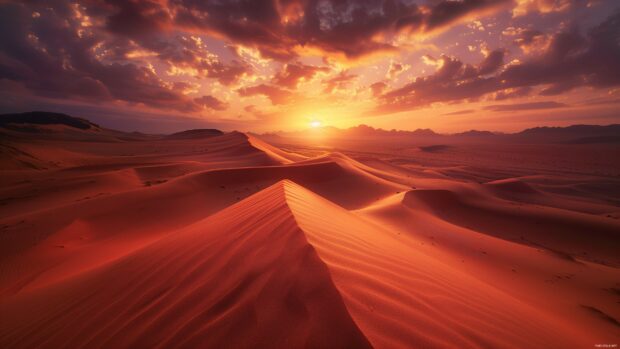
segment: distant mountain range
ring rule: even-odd
[[[565,127],[539,127],[531,128],[515,133],[505,133],[480,130],[472,130],[451,134],[439,134],[430,129],[417,129],[412,131],[394,130],[386,130],[365,125],[361,125],[345,129],[341,129],[333,127],[324,127],[320,129],[310,129],[301,131],[269,133],[261,135],[267,139],[272,137],[287,138],[313,138],[320,134],[326,138],[349,140],[366,140],[381,139],[388,137],[398,141],[413,140],[451,143],[462,141],[496,141],[526,143],[568,143],[577,144],[600,143],[620,143],[620,124],[602,125],[576,125]]]
[[[620,143],[620,124],[614,124],[605,126],[595,125],[574,125],[566,127],[539,127],[527,129],[516,134],[518,136],[531,139],[550,140],[554,140],[558,142],[579,144],[596,143]]]
[[[37,111],[32,112],[5,114],[0,115],[0,127],[10,128],[13,125],[22,125],[26,124],[39,125],[64,125],[83,130],[94,129],[100,129],[99,125],[93,123],[85,119],[71,116],[60,113]]]
[[[473,130],[452,134],[439,134],[430,129],[417,129],[412,131],[396,130],[386,130],[362,124],[354,127],[344,129],[328,126],[317,129],[311,129],[299,131],[266,133],[259,136],[265,139],[299,139],[316,137],[318,135],[325,138],[349,140],[355,140],[392,139],[396,141],[417,140],[433,142],[484,141],[500,141],[524,143],[555,143],[578,144],[607,143],[620,143],[620,124],[603,125],[575,125],[564,127],[537,127],[510,134],[480,130]],[[222,131],[215,129],[200,129],[188,130],[168,135],[147,135],[136,132],[132,133],[104,129],[88,120],[60,113],[35,111],[31,112],[7,114],[0,115],[0,128],[18,132],[39,132],[38,126],[62,125],[80,131],[104,131],[120,140],[135,140],[154,137],[173,140],[186,139],[196,139],[221,135]]]

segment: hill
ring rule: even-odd
[[[193,130],[188,130],[175,133],[168,135],[163,138],[173,140],[190,139],[197,139],[217,136],[225,134],[221,131],[216,129],[191,129]]]
[[[85,119],[71,116],[66,114],[40,111],[9,114],[4,114],[0,115],[0,127],[11,128],[12,125],[24,125],[28,124],[39,125],[63,125],[83,130],[94,129],[100,129],[99,125],[93,123]]]

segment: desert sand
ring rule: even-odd
[[[322,140],[304,142],[233,132],[203,131],[164,136],[123,133],[93,126],[83,130],[68,125],[32,125],[1,129],[0,250],[0,348],[562,348],[591,348],[598,344],[620,344],[620,147],[616,144],[526,144],[475,142],[367,147],[352,142],[326,145]]]

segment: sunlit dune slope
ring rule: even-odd
[[[590,337],[590,341],[603,340],[614,342],[620,337],[614,319],[619,317],[616,288],[620,273],[616,267],[587,261],[588,257],[596,255],[574,256],[562,250],[564,244],[562,236],[544,247],[526,239],[512,239],[512,235],[516,230],[529,235],[529,229],[537,229],[536,234],[545,234],[544,230],[538,227],[534,218],[524,215],[519,217],[520,221],[516,227],[507,227],[515,221],[505,224],[493,220],[485,221],[485,230],[464,220],[456,221],[447,219],[446,215],[461,211],[450,202],[454,200],[472,202],[493,199],[482,194],[484,188],[479,188],[482,192],[477,197],[471,193],[467,199],[455,188],[447,194],[439,190],[416,190],[394,195],[366,208],[354,212],[364,218],[378,224],[398,237],[400,244],[414,246],[417,250],[505,293],[545,314],[565,321],[571,329],[566,331],[582,338]],[[477,215],[477,206],[471,205],[468,220],[483,219],[492,213]],[[591,243],[584,241],[582,247],[589,250],[600,248],[595,240]],[[425,205],[421,199],[435,202],[434,210]],[[495,205],[501,205],[502,201],[490,201]],[[583,234],[568,229],[566,233]],[[503,202],[514,209],[514,203]],[[443,206],[437,205],[438,201],[446,201]],[[412,200],[411,193],[420,192]]]
[[[390,233],[290,181],[282,181],[189,227],[98,268],[43,287],[11,296],[0,304],[3,315],[0,324],[0,342],[3,346],[48,347],[154,347],[172,345],[179,347],[364,347],[370,344],[377,347],[515,347],[542,348],[583,342],[579,334],[568,335],[562,321],[539,311],[494,288],[401,243]]]
[[[569,342],[562,333],[568,328],[562,320],[546,314],[479,280],[459,271],[460,265],[450,265],[422,253],[413,245],[405,242],[394,231],[380,227],[292,183],[286,183],[288,202],[302,229],[306,232],[308,239],[328,266],[353,318],[374,346],[381,348],[440,347],[453,348],[495,347],[542,348]],[[575,334],[572,340],[584,341],[582,334]]]
[[[255,148],[264,152],[281,163],[291,163],[307,159],[305,157],[299,154],[288,152],[273,146],[266,142],[265,142],[254,136],[246,135],[249,143]]]

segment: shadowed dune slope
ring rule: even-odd
[[[10,302],[0,302],[0,347],[86,348],[187,347],[236,348],[275,347],[300,348],[364,348],[370,345],[349,314],[325,264],[321,261],[296,222],[287,202],[283,182],[277,184],[194,225],[108,265],[52,286],[13,296]]]
[[[603,264],[620,265],[620,260],[617,253],[620,249],[620,224],[608,218],[548,207],[518,204],[514,202],[499,200],[472,198],[452,191],[431,189],[433,190],[413,190],[406,193],[403,199],[403,204],[411,208],[427,211],[451,223],[508,240],[531,244],[555,250]]]
[[[65,169],[75,172],[89,173],[136,167],[190,163],[200,163],[206,168],[223,168],[247,166],[267,166],[289,163],[300,156],[274,148],[239,131],[198,139],[146,140],[105,142],[93,137],[82,140],[76,140],[60,135],[58,140],[41,139],[31,134],[21,134],[12,140],[0,143],[0,165],[11,172],[4,174],[0,178],[7,176],[14,171],[56,169]]]
[[[198,140],[169,140],[158,143],[165,148],[170,147],[171,142],[175,144],[178,151],[168,154],[163,154],[167,157],[171,157],[180,160],[186,159],[196,161],[204,161],[214,163],[229,163],[228,167],[237,166],[263,166],[281,164],[290,162],[281,155],[271,151],[268,149],[255,146],[250,136],[239,132],[232,132],[221,135]],[[149,155],[159,157],[161,154],[154,153]],[[281,154],[286,154],[282,150]]]
[[[179,179],[182,182],[192,183],[197,186],[224,186],[228,188],[242,188],[242,192],[257,186],[268,186],[280,180],[289,179],[306,187],[314,192],[327,198],[348,209],[360,208],[398,191],[406,190],[407,187],[382,179],[356,167],[348,164],[344,161],[331,161],[326,158],[321,161],[313,162],[305,162],[281,166],[259,167],[235,168],[201,172]]]

